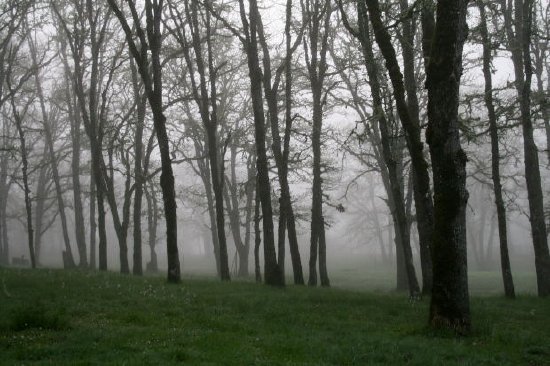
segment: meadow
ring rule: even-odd
[[[137,277],[78,270],[70,271],[47,269],[0,269],[0,365],[32,364],[69,365],[105,364],[122,365],[167,365],[172,364],[207,365],[550,365],[550,299],[541,299],[531,294],[530,284],[514,301],[488,290],[498,288],[499,273],[475,273],[471,276],[473,332],[469,337],[460,337],[448,332],[431,330],[426,326],[429,298],[411,303],[406,294],[393,292],[385,275],[374,276],[371,284],[367,280],[345,281],[356,276],[343,270],[334,276],[335,288],[312,288],[289,285],[284,288],[273,288],[247,281],[220,282],[212,277],[186,275],[180,285],[170,285],[160,276]],[[518,282],[533,283],[533,275],[525,274]]]

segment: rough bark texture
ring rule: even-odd
[[[487,27],[487,20],[485,6],[481,0],[477,0],[477,4],[480,12],[480,22],[479,29],[481,34],[483,45],[483,71],[485,83],[484,97],[489,119],[489,126],[491,142],[492,161],[491,159],[493,187],[497,212],[500,249],[501,268],[505,293],[506,297],[511,298],[515,298],[515,293],[508,250],[506,212],[502,192],[502,187],[500,179],[500,159],[497,118],[493,101],[493,93],[491,66],[491,41]]]
[[[467,273],[466,230],[465,209],[468,197],[468,193],[465,186],[466,178],[466,156],[461,147],[458,124],[459,83],[462,72],[462,51],[467,35],[466,13],[468,0],[439,0],[437,7],[436,25],[427,72],[428,104],[428,125],[427,136],[433,168],[434,194],[434,231],[432,244],[433,276],[434,281],[431,300],[429,322],[434,327],[449,327],[462,334],[470,331],[470,315]]]

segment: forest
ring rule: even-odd
[[[549,338],[536,332],[549,324],[550,260],[548,241],[550,218],[550,5],[548,0],[155,0],[0,0],[0,276],[2,280],[0,350],[9,351],[13,361],[31,360],[9,338],[22,328],[47,349],[49,336],[40,330],[74,332],[81,324],[77,320],[80,301],[64,292],[65,284],[100,312],[145,304],[150,291],[156,291],[157,310],[189,306],[185,311],[209,323],[209,314],[228,326],[246,311],[259,319],[314,316],[308,300],[324,308],[322,318],[296,318],[297,324],[326,321],[337,329],[362,307],[372,309],[382,323],[397,327],[423,345],[458,337],[473,347],[490,337],[505,359],[491,359],[494,349],[484,351],[494,364],[546,364],[550,358]],[[222,364],[353,364],[444,363],[444,355],[426,353],[420,360],[411,346],[399,359],[356,359],[341,348],[315,362],[316,355],[273,353],[258,353],[255,358],[223,358],[241,345],[228,346],[224,337],[215,356],[176,348],[160,358],[128,360],[132,353],[93,360],[99,362]],[[517,343],[515,355],[507,355],[499,337],[509,336],[514,330],[485,329],[517,315],[516,330],[528,324],[539,343],[530,350]],[[55,360],[51,349],[34,360],[70,364],[76,355]],[[217,304],[209,313],[198,313],[197,298]],[[150,324],[154,321],[141,313],[122,322]],[[117,280],[126,300],[105,291]],[[363,325],[360,321],[348,340],[355,343]],[[452,362],[460,363],[471,351],[462,349]],[[286,337],[300,337],[300,330],[288,328]],[[520,321],[520,314],[531,311],[534,317]],[[265,324],[273,332],[279,331],[275,323]],[[325,348],[322,337],[312,342]]]

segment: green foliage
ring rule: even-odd
[[[126,364],[253,365],[489,365],[550,364],[550,304],[549,300],[523,295],[513,302],[498,296],[472,297],[473,334],[466,338],[458,338],[452,334],[427,328],[428,299],[410,303],[407,296],[389,291],[366,292],[289,286],[283,289],[243,282],[222,283],[212,279],[184,279],[180,285],[166,284],[164,278],[154,277],[137,278],[110,273],[52,270],[0,270],[0,278],[4,280],[8,294],[0,291],[0,352],[2,364]],[[22,328],[13,327],[17,324],[33,324]]]

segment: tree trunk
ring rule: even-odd
[[[381,94],[381,86],[379,80],[379,72],[376,66],[370,33],[368,27],[368,15],[361,1],[358,5],[358,11],[361,15],[359,19],[359,33],[365,59],[365,64],[373,98],[373,105],[378,122],[378,126],[380,133],[382,149],[382,154],[387,171],[389,187],[386,187],[388,194],[395,230],[395,239],[402,252],[399,254],[399,248],[396,248],[397,270],[403,269],[400,265],[401,253],[403,259],[404,265],[407,275],[407,281],[409,292],[411,297],[418,297],[420,290],[412,259],[412,250],[410,244],[410,234],[409,225],[407,221],[403,191],[402,190],[402,181],[399,177],[397,162],[390,143],[391,137],[389,132],[388,123],[383,107],[383,103]],[[398,275],[398,288],[402,286],[401,279],[402,277]]]
[[[429,321],[432,326],[451,328],[461,335],[470,331],[470,315],[467,270],[466,228],[465,211],[468,195],[465,185],[466,181],[466,156],[460,145],[458,114],[460,77],[462,73],[462,49],[467,36],[466,12],[468,0],[439,0],[437,7],[437,20],[427,72],[428,104],[428,121],[427,140],[429,145],[433,169],[434,191],[434,231],[432,244],[433,278],[434,283],[432,292]]]
[[[96,233],[97,229],[96,214],[96,205],[97,193],[95,187],[95,180],[91,171],[90,176],[90,191],[89,202],[90,210],[89,208],[90,231],[90,269],[96,269]]]
[[[507,8],[505,0],[501,2],[505,18],[509,48],[512,54],[512,60],[514,65],[515,83],[520,105],[520,118],[522,127],[524,147],[525,175],[526,179],[529,205],[529,218],[531,227],[534,249],[538,291],[539,296],[550,296],[550,256],[547,238],[547,230],[544,215],[544,209],[538,153],[538,149],[534,140],[531,113],[531,90],[532,70],[530,49],[531,41],[532,0],[514,0],[514,6],[515,19],[512,19],[512,8]],[[513,23],[515,30],[515,35],[512,27]]]
[[[260,200],[257,180],[256,179],[255,200],[254,225],[255,241],[254,253],[255,263],[255,277],[257,284],[262,282],[261,270],[260,266],[259,249],[261,244],[261,240],[260,219],[261,221],[260,212],[261,200]]]
[[[46,210],[45,206],[48,194],[47,186],[48,172],[48,168],[45,157],[40,162],[41,166],[39,170],[38,179],[36,185],[36,190],[35,199],[36,203],[34,213],[34,228],[35,232],[34,239],[34,243],[35,259],[38,267],[41,265],[41,242],[45,212]],[[42,156],[45,156],[49,153],[47,144],[45,144],[43,149]]]
[[[122,26],[133,57],[136,63],[144,85],[153,116],[154,127],[161,158],[161,170],[160,183],[163,195],[164,209],[167,232],[166,234],[168,267],[167,281],[171,283],[177,283],[181,281],[180,264],[177,241],[177,210],[174,179],[170,154],[169,141],[166,126],[166,118],[163,111],[162,88],[162,70],[160,58],[160,54],[162,39],[161,29],[162,13],[162,3],[155,5],[149,0],[145,1],[147,28],[147,37],[140,24],[133,24],[139,39],[139,49],[134,40],[134,33],[128,24],[126,18],[114,0],[108,0],[109,5],[119,20]],[[134,3],[130,4],[133,14],[137,13]]]
[[[134,97],[137,103],[135,134],[134,137],[134,149],[135,153],[134,160],[135,190],[134,195],[133,218],[133,238],[134,242],[133,259],[133,275],[143,275],[142,245],[142,226],[141,222],[142,212],[143,188],[145,178],[143,172],[143,133],[145,121],[146,107],[146,97],[140,91],[140,85],[138,79],[138,72],[136,68],[134,60],[130,57],[131,72]]]
[[[28,177],[28,159],[25,135],[22,124],[22,121],[15,103],[14,97],[12,94],[11,101],[11,105],[20,143],[20,147],[22,166],[22,175],[26,213],[27,227],[27,235],[30,259],[32,269],[36,268],[36,264],[34,248],[33,243],[34,245],[33,233],[34,235],[32,220],[32,205]]]
[[[403,53],[405,73],[405,86],[394,47],[391,42],[391,36],[382,21],[378,0],[366,0],[367,5],[374,31],[375,38],[384,57],[393,88],[397,109],[401,123],[406,133],[407,146],[410,153],[413,168],[412,173],[414,181],[415,199],[418,223],[418,228],[421,250],[421,258],[423,281],[423,293],[430,293],[432,285],[431,260],[429,251],[433,225],[433,206],[430,194],[430,188],[428,166],[423,154],[423,146],[420,136],[419,108],[417,99],[414,72],[414,52],[413,48],[414,36],[410,20],[405,20],[403,26]],[[401,0],[401,9],[408,8],[406,0]],[[407,101],[405,97],[405,91],[407,91]],[[407,256],[407,248],[404,255]]]
[[[258,193],[261,203],[263,229],[264,249],[264,276],[266,284],[276,286],[284,286],[284,277],[278,264],[274,241],[273,222],[273,217],[271,199],[271,186],[269,178],[269,172],[266,148],[266,136],[265,119],[263,107],[262,88],[262,72],[259,62],[257,36],[257,29],[259,21],[259,14],[256,0],[249,0],[250,8],[249,20],[246,19],[246,13],[244,7],[244,1],[240,0],[240,10],[243,26],[247,35],[245,43],[250,81],[250,86],[253,110],[256,150],[256,161],[258,181]]]
[[[155,250],[157,235],[158,216],[157,203],[156,195],[153,189],[148,189],[145,186],[145,193],[147,204],[147,211],[148,233],[148,243],[150,250],[150,261],[147,263],[146,268],[147,272],[156,273],[158,270],[157,256]]]
[[[480,29],[483,45],[483,71],[485,82],[485,92],[484,97],[489,119],[489,126],[491,142],[492,161],[491,159],[493,187],[495,198],[495,202],[497,214],[500,248],[501,267],[505,296],[509,298],[515,298],[515,292],[508,251],[506,212],[502,192],[502,187],[500,179],[500,159],[498,133],[497,118],[493,101],[492,89],[491,56],[491,40],[488,33],[485,6],[481,0],[477,0],[477,4],[480,12]]]
[[[87,250],[86,246],[84,217],[82,199],[82,193],[80,181],[80,163],[81,135],[80,137],[81,121],[80,116],[76,113],[75,109],[76,102],[71,94],[71,90],[67,75],[68,71],[66,69],[65,74],[65,97],[67,101],[68,111],[70,122],[72,155],[71,160],[71,173],[73,192],[74,218],[75,234],[76,242],[79,254],[79,267],[84,268],[88,266]],[[95,268],[95,256],[94,259],[94,265],[89,267]],[[95,231],[94,233],[94,245],[95,243]],[[95,254],[95,246],[94,248],[94,256]]]
[[[42,122],[46,143],[45,148],[49,155],[50,165],[54,182],[64,241],[65,247],[63,254],[64,268],[71,268],[75,267],[75,263],[71,248],[65,211],[65,206],[58,168],[57,163],[57,159],[54,147],[54,140],[52,134],[52,127],[53,121],[50,120],[50,116],[46,109],[46,103],[39,74],[37,56],[35,47],[29,36],[30,51],[35,69],[34,73],[35,85],[39,100],[42,116]],[[37,211],[36,239],[41,238],[42,214]],[[39,197],[41,201],[45,197]],[[35,249],[40,246],[35,245]],[[36,244],[39,244],[37,239]]]

